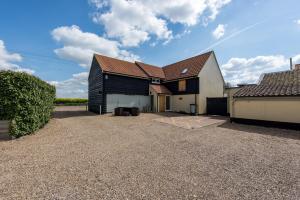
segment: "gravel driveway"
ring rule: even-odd
[[[196,129],[189,130],[158,122],[154,120],[165,116],[157,114],[143,114],[137,117],[113,117],[109,115],[99,116],[84,111],[80,111],[75,107],[59,107],[49,124],[35,134],[11,141],[0,141],[0,199],[300,199],[300,133],[296,131],[267,128],[235,124],[224,122]]]

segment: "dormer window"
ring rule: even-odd
[[[187,73],[188,69],[186,68],[182,70],[181,73],[182,74],[183,74]]]
[[[160,79],[158,78],[152,78],[152,83],[156,84],[160,84]]]

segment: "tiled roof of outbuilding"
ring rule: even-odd
[[[262,80],[258,85],[254,85],[242,87],[239,91],[234,94],[234,97],[257,97],[280,96],[300,96],[300,70],[291,70],[293,71],[288,71],[271,73],[265,74]]]

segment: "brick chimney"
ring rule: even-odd
[[[294,68],[294,70],[300,70],[300,64],[296,64]]]

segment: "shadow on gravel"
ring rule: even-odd
[[[7,134],[0,134],[0,143],[5,141],[9,141],[12,140],[12,137]]]
[[[241,131],[250,133],[254,133],[272,136],[286,138],[291,139],[300,140],[300,131],[294,130],[285,129],[268,127],[251,125],[242,124],[226,122],[218,126],[219,127],[233,130],[237,131]]]
[[[79,117],[86,116],[95,116],[96,114],[86,111],[54,111],[52,114],[52,118],[62,119],[65,118]]]
[[[154,114],[164,117],[185,117],[183,116],[191,117],[193,116],[198,117],[196,116],[202,117],[206,117],[212,119],[229,119],[229,117],[227,116],[211,115],[202,114],[200,115],[192,115],[188,113],[173,112],[171,111],[169,112],[158,112],[154,113]]]

